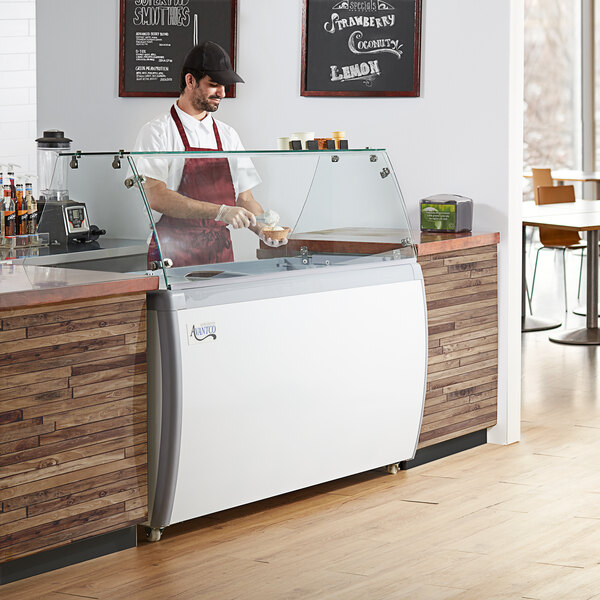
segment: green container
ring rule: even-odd
[[[473,213],[472,200],[463,196],[446,194],[439,194],[420,200],[420,225],[421,231],[430,232],[467,232],[472,230],[472,217]]]

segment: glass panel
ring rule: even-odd
[[[524,129],[524,166],[526,171],[532,167],[540,167],[580,169],[582,165],[581,144],[581,5],[580,0],[567,0],[559,2],[552,0],[525,0]]]
[[[124,184],[128,166],[126,158],[120,158],[121,168],[114,169],[115,155],[107,153],[84,154],[59,154],[47,180],[47,184],[37,200],[37,235],[33,236],[32,244],[16,253],[18,258],[23,258],[26,265],[49,266],[97,271],[94,281],[103,280],[100,272],[106,272],[105,280],[111,280],[113,273],[145,273],[149,219],[140,195],[129,191]]]
[[[225,284],[231,277],[248,276],[268,277],[291,271],[340,267],[352,263],[380,263],[392,260],[415,260],[408,218],[398,183],[385,151],[378,150],[309,151],[128,153],[71,153],[58,155],[43,196],[38,199],[38,231],[20,255],[30,265],[49,265],[115,273],[147,273],[161,276],[161,286],[174,289]],[[250,227],[235,228],[240,211],[251,221]]]
[[[599,91],[600,82],[600,0],[595,0],[594,3],[594,90],[594,116],[595,138],[595,148],[594,167],[596,171],[600,171],[600,89]]]
[[[404,258],[414,259],[409,222],[399,187],[386,153],[379,150],[353,151],[206,152],[186,153],[130,153],[131,176],[153,210],[156,239],[150,243],[149,269],[163,269],[166,285],[172,288],[196,287],[201,282],[216,283],[231,277],[245,275],[267,275],[282,271],[342,265],[357,261],[370,262]],[[274,214],[279,218],[278,223],[262,222]],[[252,221],[249,227],[241,227],[244,218]],[[203,202],[195,205],[190,196]]]
[[[303,238],[309,240],[330,240],[332,247],[343,251],[343,243],[348,241],[357,242],[372,240],[394,242],[405,240],[409,244],[411,237],[409,223],[401,193],[387,156],[384,152],[374,152],[357,158],[343,153],[319,158],[310,192],[295,229],[294,238]],[[367,254],[373,253],[365,249]]]

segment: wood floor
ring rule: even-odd
[[[158,544],[141,543],[137,548],[0,587],[1,600],[98,598],[114,600],[161,599],[255,600],[288,599],[351,600],[389,600],[600,599],[600,403],[597,378],[600,348],[569,347],[549,343],[546,331],[523,336],[523,441],[509,446],[486,445],[394,476],[372,472],[169,528]],[[538,305],[546,307],[542,284],[536,291]],[[242,465],[224,465],[234,476]],[[556,293],[559,319],[562,295]],[[571,326],[583,319],[569,316]]]

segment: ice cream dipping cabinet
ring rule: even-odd
[[[161,289],[148,295],[149,459],[149,539],[157,540],[168,525],[371,469],[395,465],[414,456],[420,430],[425,392],[427,352],[427,324],[423,277],[416,259],[404,202],[396,176],[385,150],[366,150],[197,153],[193,156],[227,159],[236,191],[243,191],[245,181],[259,182],[251,191],[261,206],[279,214],[279,225],[290,228],[288,246],[269,247],[248,229],[232,231],[234,261],[215,264],[170,264],[167,245],[157,236],[160,258],[152,265],[161,277]],[[129,190],[122,186],[119,203],[137,203],[148,216],[150,235],[161,215],[150,210],[144,179],[166,169],[180,171],[187,153],[124,153],[122,159],[130,168],[114,172],[123,180],[128,177]],[[354,238],[378,236],[392,241],[393,249],[381,254],[344,252],[347,231]],[[320,252],[291,241],[312,239],[327,240],[327,251]],[[84,172],[86,154],[79,156],[79,171]]]

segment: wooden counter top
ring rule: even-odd
[[[478,232],[452,233],[429,233],[418,231],[412,231],[413,240],[417,246],[417,252],[419,256],[423,256],[464,249],[480,247],[490,245],[499,244],[500,236],[499,232],[485,233]]]
[[[158,289],[159,279],[155,276],[135,275],[50,267],[30,266],[1,263],[0,268],[0,309],[32,306],[78,300],[91,299],[129,293],[142,292]]]
[[[270,248],[262,242],[257,253],[257,258],[268,258],[276,256],[287,256],[297,254],[302,246],[307,246],[310,252],[344,254],[378,254],[391,251],[400,247],[401,241],[406,236],[406,232],[384,229],[342,228],[315,232],[296,234],[290,239],[287,245],[277,248]],[[416,246],[418,255],[423,256],[496,244],[499,242],[499,233],[495,232],[489,233],[473,232],[457,233],[427,233],[419,231],[411,231],[411,237]]]

